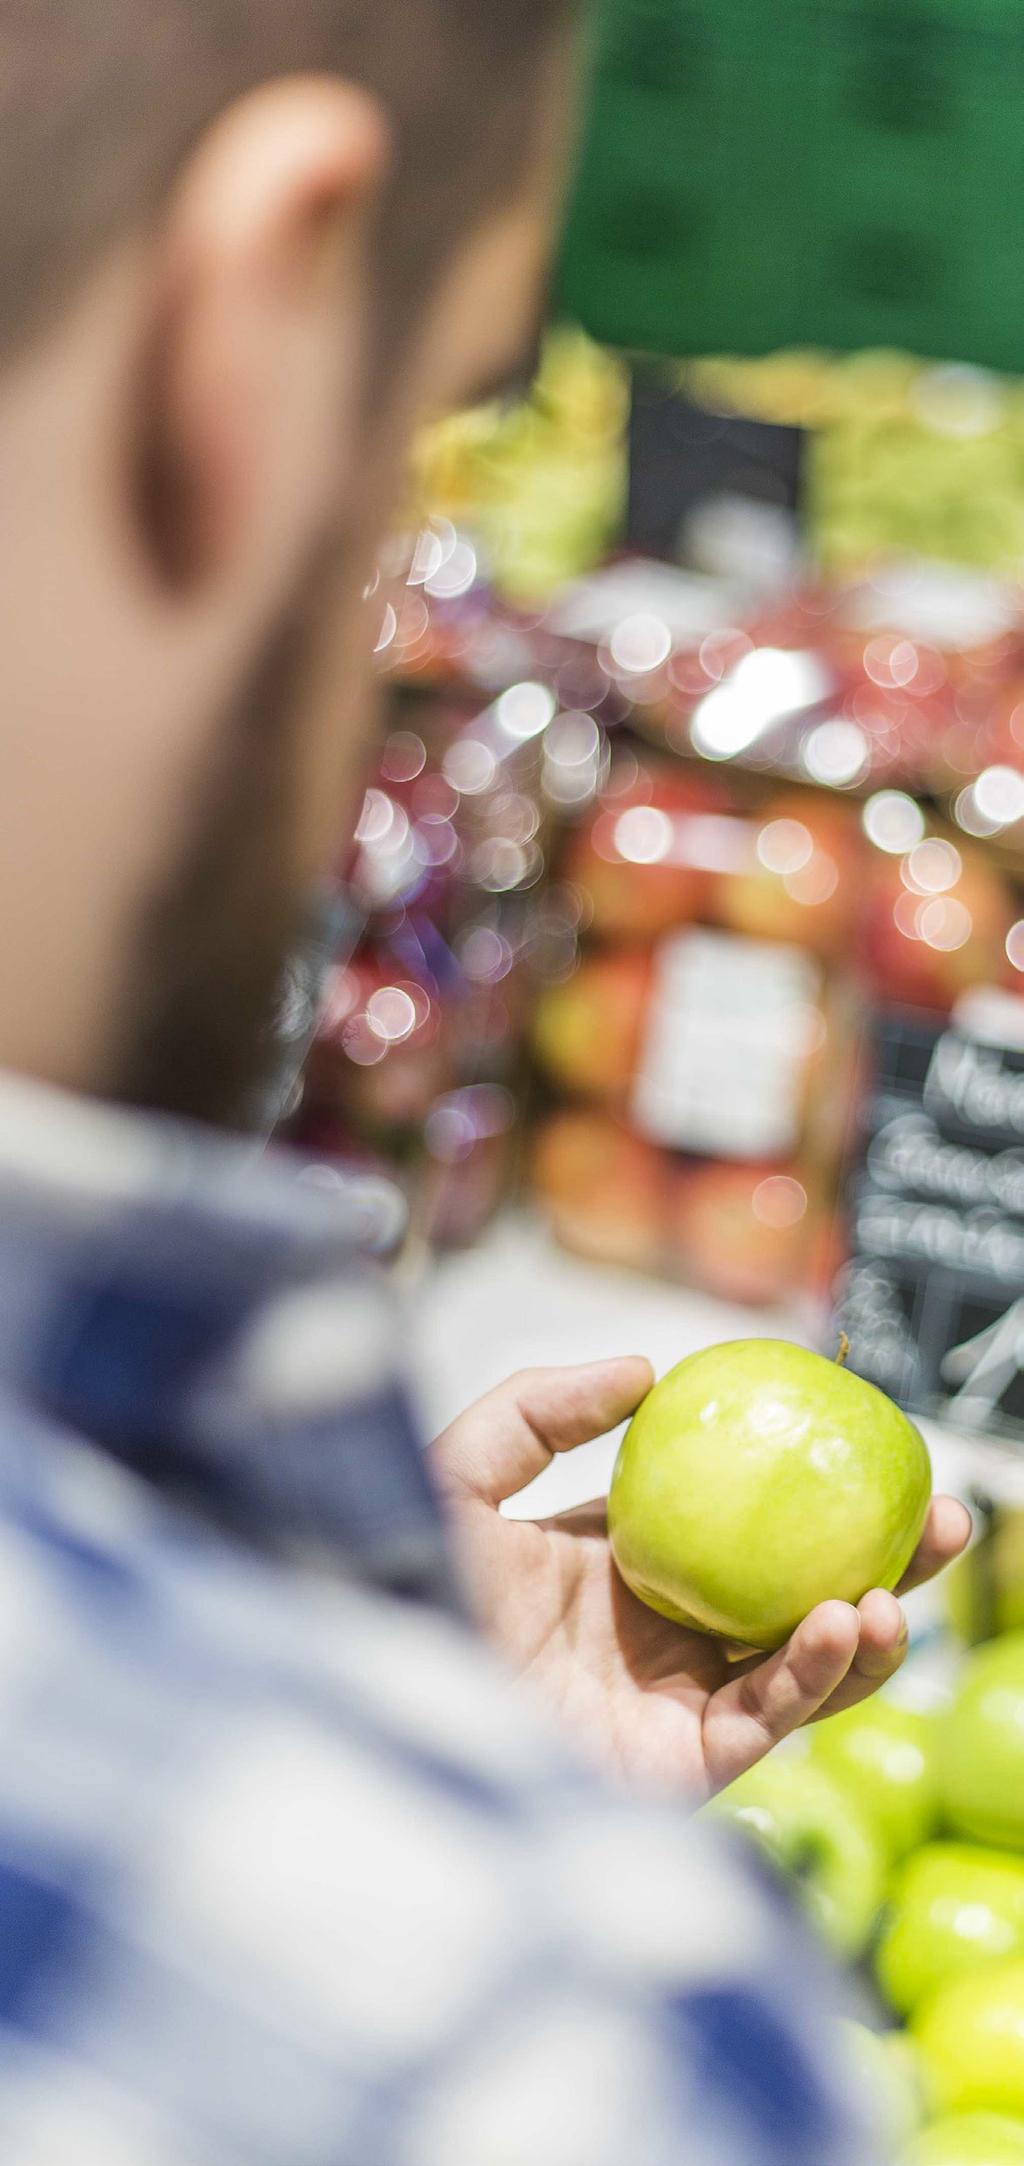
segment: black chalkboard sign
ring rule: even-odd
[[[851,1255],[837,1287],[837,1322],[851,1340],[851,1365],[909,1408],[940,1415],[966,1430],[990,1431],[1024,1440],[1024,1044],[1020,1039],[1019,999],[995,994],[951,1022],[895,1011],[879,1020],[863,1147],[851,1177],[847,1205]]]

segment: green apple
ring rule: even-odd
[[[930,2096],[940,2111],[951,2112],[985,2109],[1024,2119],[1024,1958],[1011,1956],[952,1977],[925,2000],[913,2017],[912,2032],[919,2047]]]
[[[1012,1509],[998,1513],[985,1539],[978,1542],[943,1576],[947,1613],[955,1632],[969,1644],[1024,1628],[1024,1512]]]
[[[1024,1953],[1024,1862],[999,1851],[957,1843],[938,1842],[924,1847],[907,1862],[897,1882],[877,1953],[877,1973],[882,1989],[893,2008],[904,2015],[912,2012],[926,1995],[949,1978],[999,1957]]]
[[[709,1808],[716,1817],[730,1822],[761,1849],[792,1884],[815,1926],[836,1952],[851,1957],[860,1953],[867,1944],[884,1896],[886,1861],[874,1833],[828,1774],[804,1757],[782,1756],[764,1760],[727,1788]]]
[[[1024,2166],[1024,2122],[985,2112],[950,2116],[920,2131],[899,2155],[898,2166]]]
[[[872,1821],[894,1860],[926,1841],[937,1822],[936,1718],[901,1707],[880,1695],[870,1701],[823,1722],[814,1731],[811,1743],[812,1756],[834,1775]]]
[[[755,1339],[717,1346],[686,1358],[656,1385],[635,1414],[619,1453],[609,1498],[609,1534],[619,1572],[638,1598],[672,1620],[756,1649],[777,1648],[818,1602],[833,1597],[856,1603],[871,1586],[895,1587],[917,1546],[929,1503],[931,1475],[927,1450],[918,1430],[879,1390],[836,1364],[790,1342]]]
[[[954,1829],[984,1842],[1024,1848],[1024,1631],[985,1644],[967,1657],[958,1691],[939,1728],[939,1780],[945,1816]]]
[[[892,2030],[880,2033],[857,2021],[845,2019],[840,2026],[847,2050],[853,2096],[859,2100],[868,2099],[878,2133],[884,2143],[886,2157],[891,2157],[919,2126],[923,2116],[922,2082],[915,2046],[905,2033]]]

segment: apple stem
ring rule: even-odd
[[[836,1364],[840,1367],[845,1366],[850,1350],[850,1341],[845,1332],[841,1331],[839,1335],[839,1342],[835,1358]]]

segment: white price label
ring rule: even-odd
[[[691,929],[664,942],[658,954],[647,1032],[634,1089],[632,1113],[636,1126],[651,1139],[671,1147],[700,1154],[745,1159],[782,1157],[792,1152],[799,1140],[806,1056],[821,1025],[817,1007],[822,977],[816,962],[803,951],[787,945],[749,940],[725,933]]]

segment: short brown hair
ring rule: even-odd
[[[0,354],[7,352],[52,313],[117,236],[151,217],[189,148],[230,100],[277,76],[312,70],[343,74],[378,94],[396,129],[396,160],[386,215],[385,239],[397,287],[421,288],[440,252],[512,182],[529,125],[540,48],[562,10],[559,0],[2,0],[0,19]]]

